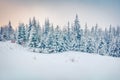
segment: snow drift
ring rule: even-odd
[[[28,49],[21,46],[17,44],[8,42],[0,42],[0,80],[120,80],[120,58],[111,57],[107,56],[103,56],[95,54],[89,54],[78,52],[73,52],[71,51],[62,53],[50,54],[35,53],[28,51]]]

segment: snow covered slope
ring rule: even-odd
[[[120,80],[120,58],[115,58],[107,56],[102,56],[94,54],[89,54],[77,52],[68,52],[52,54],[48,54],[34,53],[29,51],[25,48],[21,46],[14,43],[6,42],[0,42],[0,80]]]

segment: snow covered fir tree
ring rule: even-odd
[[[24,23],[20,23],[17,29],[15,31],[13,28],[10,21],[9,21],[8,25],[0,27],[0,41],[6,41],[11,40],[11,42],[16,43],[29,48],[30,51],[41,53],[60,53],[66,51],[75,51],[86,52],[92,54],[97,54],[111,56],[116,57],[120,57],[120,26],[114,27],[110,25],[109,28],[105,28],[104,30],[100,28],[97,27],[99,27],[98,24],[97,24],[90,29],[88,29],[89,25],[88,27],[86,23],[83,30],[82,27],[81,29],[80,22],[77,14],[74,21],[75,22],[71,25],[68,21],[68,24],[61,29],[59,25],[55,26],[54,25],[50,23],[49,19],[47,19],[45,20],[45,24],[42,26],[40,26],[39,21],[36,21],[35,17],[31,20],[30,18],[28,24],[24,25]]]

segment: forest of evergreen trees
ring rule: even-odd
[[[11,40],[11,42],[15,42],[21,45],[28,47],[31,51],[35,52],[44,53],[57,53],[67,51],[77,51],[89,53],[94,54],[106,55],[116,57],[120,57],[120,26],[112,27],[110,24],[109,28],[105,28],[104,30],[100,28],[99,29],[97,24],[90,29],[89,30],[87,25],[86,23],[83,30],[81,27],[79,21],[78,15],[76,15],[74,22],[74,23],[72,26],[68,21],[68,25],[63,27],[62,30],[59,25],[55,26],[51,25],[48,18],[47,20],[46,18],[44,26],[40,26],[39,22],[37,21],[36,21],[35,17],[31,20],[30,18],[29,20],[29,24],[24,25],[24,23],[20,23],[17,29],[18,30],[14,30],[12,26],[11,27],[11,23],[9,20],[9,24],[5,26],[0,27],[0,41],[6,41]]]

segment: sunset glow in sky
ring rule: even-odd
[[[84,24],[87,23],[89,27],[96,25],[94,24],[98,23],[99,27],[107,27],[111,24],[114,26],[120,25],[120,0],[0,0],[0,26],[7,25],[9,20],[11,21],[14,28],[18,26],[18,23],[23,22],[26,24],[28,23],[29,19],[35,16],[37,21],[38,19],[40,23],[40,25],[44,25],[44,22],[45,18],[49,18],[51,24],[52,22],[54,26],[58,25],[63,26],[67,25],[68,20],[72,24],[75,18],[76,13],[78,14],[81,26],[84,27]]]

